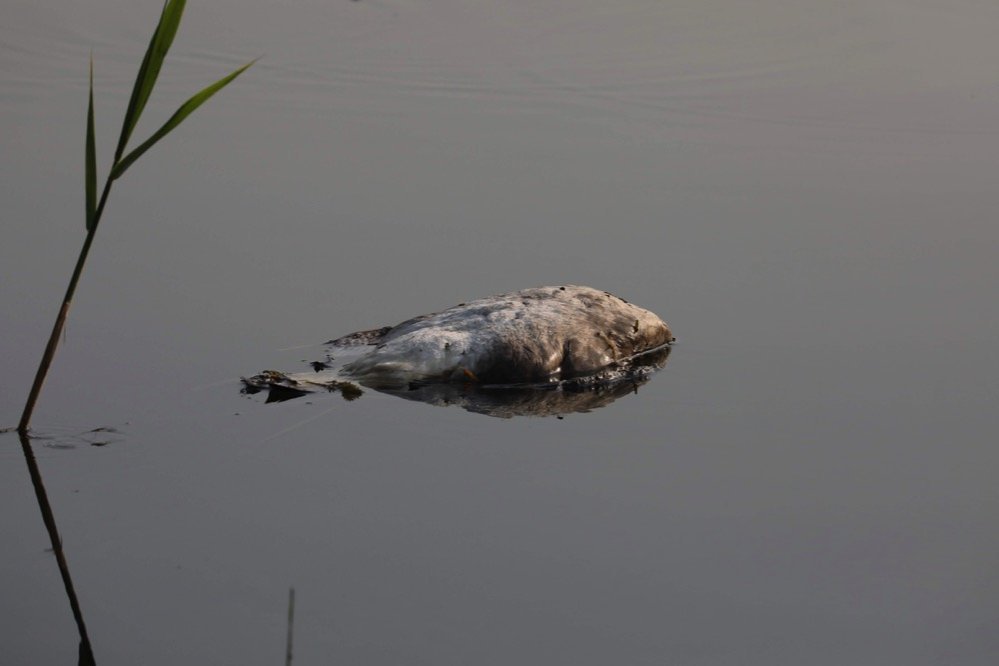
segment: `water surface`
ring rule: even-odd
[[[35,420],[35,447],[99,664],[282,663],[288,587],[296,587],[295,663],[436,664],[993,664],[999,653],[996,411],[999,170],[999,10],[984,2],[757,3],[547,0],[524,6],[442,0],[268,3],[192,3],[137,136],[146,136],[190,93],[258,54],[264,58],[133,167],[114,190]],[[272,405],[238,393],[238,377],[264,369],[302,370],[325,339],[499,292],[566,281],[606,289],[661,314],[680,339],[664,371],[609,407],[563,418],[496,419],[371,392],[350,403],[335,395]],[[0,30],[0,193],[6,206],[0,255],[0,424],[14,425],[84,232],[82,182],[87,56],[94,53],[99,163],[104,170],[136,68],[160,7],[155,3],[13,3]],[[0,663],[64,664],[76,658],[76,633],[17,439],[0,436],[0,577],[4,585]]]

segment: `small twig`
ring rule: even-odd
[[[285,666],[291,666],[292,660],[293,634],[295,595],[294,587],[290,587],[289,592],[288,614],[287,627],[286,652],[286,657]]]

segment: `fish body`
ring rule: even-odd
[[[633,358],[671,344],[675,339],[669,326],[655,314],[604,291],[582,286],[567,285],[531,288],[467,302],[436,313],[415,317],[395,326],[354,333],[331,341],[332,346],[373,345],[372,349],[343,367],[341,373],[373,387],[419,382],[474,382],[491,385],[548,383],[597,374],[605,369],[626,366]]]

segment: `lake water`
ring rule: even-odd
[[[468,0],[219,1],[191,4],[135,138],[148,136],[188,95],[255,56],[263,59],[139,161],[115,186],[34,421],[35,448],[98,664],[281,664],[285,657],[288,590],[295,587],[294,663],[684,665],[996,664],[999,659],[999,409],[999,226],[999,7],[992,2],[651,0],[491,3]],[[240,394],[238,378],[265,369],[304,371],[325,340],[502,291],[565,282],[604,288],[662,315],[679,338],[665,369],[637,391],[602,409],[555,418],[500,419],[369,391],[352,403],[331,394],[276,404]],[[94,56],[98,159],[103,179],[135,72],[160,9],[160,3],[8,1],[0,34],[0,192],[5,208],[0,247],[0,426],[15,425],[84,232],[83,161],[88,53]],[[0,434],[0,664],[66,664],[75,661],[78,637],[18,441]]]

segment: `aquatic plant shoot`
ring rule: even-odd
[[[90,59],[87,122],[85,146],[85,204],[86,236],[47,344],[41,360],[17,429],[22,435],[27,433],[35,406],[62,333],[71,303],[113,183],[142,155],[173,130],[196,109],[252,65],[253,60],[198,92],[180,106],[164,124],[144,142],[126,154],[126,149],[134,129],[154,88],[160,70],[178,29],[185,5],[185,0],[168,0],[164,6],[159,20],[137,74],[123,122],[113,161],[99,199],[97,195],[97,168],[93,89],[93,58]]]

